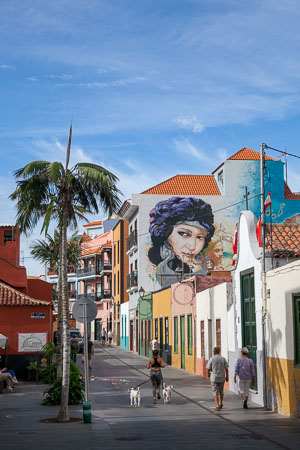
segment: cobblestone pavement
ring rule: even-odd
[[[146,359],[116,347],[102,348],[96,344],[90,386],[93,420],[92,425],[81,422],[64,424],[47,424],[39,422],[40,419],[56,417],[58,408],[41,406],[42,393],[46,386],[22,383],[13,394],[4,393],[0,395],[0,440],[2,449],[34,449],[39,447],[46,450],[77,449],[172,449],[196,449],[200,448],[213,449],[300,449],[300,421],[291,420],[265,410],[250,402],[248,410],[244,410],[238,396],[226,390],[223,412],[215,412],[208,381],[196,375],[170,367],[164,369],[164,381],[174,386],[171,405],[164,405],[161,399],[153,406],[151,385],[148,381],[140,387],[142,396],[140,408],[130,408],[128,389],[147,380]],[[70,417],[82,417],[82,406],[71,406]],[[79,368],[81,363],[78,356]]]

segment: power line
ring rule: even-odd
[[[269,146],[267,144],[263,144],[264,146],[264,148],[272,150],[282,154],[283,156],[288,155],[294,157],[298,159],[300,159],[300,156],[299,155],[295,155],[288,152],[284,150],[280,150]]]

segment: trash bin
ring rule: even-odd
[[[83,419],[84,423],[92,423],[91,403],[90,401],[89,401],[84,403],[83,404]]]

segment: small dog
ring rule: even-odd
[[[171,401],[171,394],[173,387],[172,385],[168,385],[167,387],[166,383],[163,383],[163,396],[164,404],[172,402]]]
[[[135,390],[134,388],[128,389],[128,391],[130,395],[130,401],[131,407],[140,407],[141,394],[139,388],[138,386]]]

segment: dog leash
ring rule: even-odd
[[[142,385],[148,382],[149,380],[150,382],[150,376],[146,381],[141,383],[132,389],[136,390],[134,389],[136,389]]]

